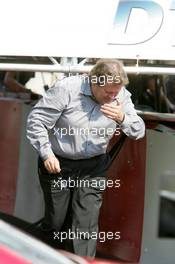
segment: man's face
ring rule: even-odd
[[[113,101],[120,91],[122,87],[122,85],[120,84],[113,83],[111,84],[107,84],[104,86],[102,86],[92,85],[92,92],[96,99],[100,104],[111,103]]]

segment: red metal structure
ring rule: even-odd
[[[119,240],[111,239],[113,240],[108,240],[104,243],[98,243],[98,250],[104,255],[119,258],[125,261],[138,262],[140,258],[141,250],[141,243],[143,224],[144,202],[145,174],[146,148],[146,138],[136,141],[127,138],[123,144],[119,153],[114,160],[109,170],[108,177],[114,181],[120,179],[121,186],[118,188],[108,188],[104,196],[104,201],[102,207],[100,221],[100,229],[107,232],[109,231],[115,232],[119,231],[121,236]]]
[[[13,252],[7,248],[1,246],[0,249],[0,260],[2,264],[13,264],[11,263],[16,264],[32,264],[32,262],[27,260],[26,260],[20,256],[18,255],[14,252]]]
[[[8,99],[1,99],[0,102],[0,151],[1,149],[0,163],[0,210],[6,213],[13,214],[14,210],[16,196],[16,192],[17,180],[19,169],[19,155],[21,131],[21,113],[22,105],[18,102]]]

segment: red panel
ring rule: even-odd
[[[108,260],[104,259],[94,258],[88,257],[82,256],[84,257],[76,255],[67,251],[61,250],[59,250],[59,252],[66,256],[66,257],[70,259],[74,262],[76,263],[87,264],[123,264],[123,262],[113,261]],[[139,263],[134,263],[137,264]]]
[[[0,249],[0,263],[3,264],[32,264],[32,262],[30,261],[25,260],[25,259],[18,255],[14,252],[5,247],[1,246]]]
[[[110,179],[114,182],[116,179],[120,179],[121,186],[118,188],[109,188],[105,191],[103,204],[100,217],[100,231],[104,231],[106,233],[110,231],[114,233],[118,231],[121,237],[119,240],[115,239],[110,240],[108,239],[104,242],[98,242],[98,253],[108,256],[113,257],[132,262],[136,262],[139,261],[141,250],[141,241],[143,224],[144,202],[145,171],[146,153],[146,138],[136,141],[127,138],[118,155],[111,166],[108,174]]]
[[[21,120],[21,104],[16,101],[10,100],[5,100],[1,99],[0,102],[0,211],[11,214],[13,214],[16,192],[16,187],[18,171],[19,157],[20,140]]]

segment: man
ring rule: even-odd
[[[22,72],[10,71],[4,72],[6,71],[1,71],[0,74],[0,90],[2,90],[4,92],[11,92],[16,94],[17,98],[21,99],[25,99],[36,100],[40,98],[39,94],[37,94],[28,89],[25,88],[25,84],[32,78],[34,77],[34,73],[32,72]],[[25,97],[24,95],[25,93]],[[27,94],[27,98],[26,96]]]
[[[115,131],[117,126],[128,136],[135,139],[138,139],[144,136],[145,129],[143,121],[136,113],[130,98],[130,93],[123,87],[128,83],[128,79],[122,65],[118,60],[108,59],[104,60],[99,60],[93,68],[88,76],[75,76],[67,78],[57,83],[53,88],[49,89],[45,97],[42,98],[33,109],[28,118],[27,135],[31,143],[39,153],[39,173],[41,185],[44,193],[45,205],[45,224],[57,230],[60,239],[61,234],[59,233],[64,223],[68,207],[71,208],[71,222],[72,248],[73,252],[79,255],[95,257],[96,247],[96,239],[93,239],[92,234],[98,234],[98,220],[99,212],[102,202],[102,194],[104,189],[100,184],[106,180],[106,171],[109,164],[109,157],[106,150],[109,141]]]

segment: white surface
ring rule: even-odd
[[[174,28],[175,20],[175,12],[172,8],[174,4],[174,0],[153,0],[138,1],[106,0],[72,0],[74,1],[66,0],[36,0],[0,0],[1,12],[0,20],[1,36],[0,55],[17,55],[71,57],[105,57],[128,58],[136,58],[138,54],[141,59],[175,59],[175,54],[174,50],[175,40]],[[128,2],[134,7],[128,13],[128,18],[127,23],[114,27],[114,19],[118,8],[123,2],[126,6]],[[157,4],[158,10],[151,15],[143,6],[143,2],[150,3],[151,6]],[[117,16],[123,16],[122,10]]]

